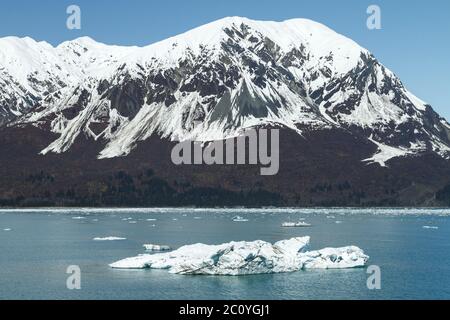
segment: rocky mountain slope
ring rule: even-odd
[[[283,128],[285,151],[279,155],[289,160],[289,173],[303,170],[322,156],[325,164],[332,167],[342,154],[348,154],[352,167],[345,170],[349,178],[336,183],[332,173],[317,180],[307,178],[290,193],[302,193],[327,180],[338,184],[353,179],[353,169],[378,178],[379,167],[392,167],[394,162],[416,163],[431,156],[446,173],[450,151],[450,125],[427,104],[409,92],[395,74],[382,65],[372,54],[351,40],[318,23],[303,18],[279,22],[255,21],[236,16],[219,20],[146,47],[122,47],[100,44],[87,37],[66,42],[56,47],[27,38],[20,39],[11,37],[0,39],[0,124],[2,128],[4,148],[18,149],[10,145],[14,139],[30,139],[29,133],[44,138],[27,148],[40,161],[81,157],[87,149],[93,152],[89,161],[97,168],[101,168],[102,159],[124,158],[121,168],[126,171],[143,148],[150,153],[160,153],[162,149],[145,149],[155,138],[167,146],[181,140],[213,141],[237,136],[247,128],[274,127]],[[207,173],[208,179],[189,178],[194,169],[172,168],[170,172],[159,172],[165,179],[172,180],[183,170],[189,181],[197,181],[199,186],[208,186],[214,172]],[[448,182],[444,176],[421,189],[430,200],[435,192]],[[258,181],[259,189],[277,190],[273,186],[288,183],[281,181]],[[153,169],[171,158],[165,152],[157,162],[149,164]],[[253,186],[226,187],[237,192],[244,189],[254,190],[253,182],[247,182]],[[411,178],[407,183],[414,183],[413,174],[402,171],[398,174]],[[333,154],[323,149],[331,144],[337,144]],[[291,198],[288,187],[281,197]],[[347,150],[348,142],[353,140],[354,146]],[[78,183],[84,186],[86,181],[80,178]],[[302,164],[302,157],[310,158]]]

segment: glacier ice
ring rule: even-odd
[[[184,246],[172,252],[152,254],[144,254],[128,258],[112,263],[110,267],[118,269],[166,269],[171,273],[187,275],[228,275],[232,276],[256,274],[293,272],[305,269],[335,269],[363,267],[369,258],[360,248],[353,246],[338,248],[329,248],[313,251],[307,251],[310,243],[310,237],[300,237],[279,241],[273,244],[261,240],[250,242],[231,242],[219,245],[194,244]]]
[[[233,217],[232,221],[235,222],[248,222],[249,220],[241,216],[236,216],[234,217]]]
[[[110,236],[108,237],[97,237],[92,240],[96,241],[117,241],[126,240],[126,238]]]
[[[431,229],[436,230],[440,228],[436,226],[435,226],[423,226],[423,229]]]
[[[172,250],[170,246],[164,245],[146,244],[144,244],[143,247],[148,251],[168,251]]]
[[[282,227],[288,228],[293,227],[311,227],[312,225],[303,221],[298,221],[300,222],[286,222],[282,223]]]

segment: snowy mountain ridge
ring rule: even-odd
[[[428,105],[408,91],[394,74],[378,62],[368,51],[349,39],[316,22],[304,19],[295,19],[282,22],[255,21],[245,18],[232,17],[219,20],[145,47],[122,47],[100,44],[87,37],[65,42],[56,47],[27,38],[22,39],[11,37],[0,39],[0,124],[17,125],[33,125],[56,133],[60,136],[43,150],[41,154],[66,152],[80,135],[104,142],[105,146],[98,158],[109,158],[128,155],[138,143],[154,135],[178,141],[188,139],[207,141],[236,136],[246,128],[268,124],[289,128],[301,134],[306,131],[340,128],[365,137],[379,147],[379,152],[367,161],[383,164],[392,157],[411,155],[429,151],[447,158],[450,154],[450,125]]]

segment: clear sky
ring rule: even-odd
[[[228,0],[224,1],[202,0],[43,0],[36,1],[23,0],[0,1],[0,36],[29,36],[37,40],[44,40],[53,44],[86,35],[104,43],[126,45],[147,45],[225,16],[243,16],[254,19],[279,21],[291,18],[308,18],[322,23],[351,38],[370,51],[385,65],[397,74],[412,92],[432,105],[442,115],[450,120],[450,0],[298,0]],[[82,15],[82,30],[67,30],[66,25],[66,8],[72,4],[80,5]],[[367,7],[372,4],[380,5],[382,17],[382,30],[371,30],[366,28]]]

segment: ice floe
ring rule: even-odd
[[[168,251],[172,250],[170,246],[164,245],[145,244],[144,244],[143,247],[148,251]]]
[[[7,232],[9,231],[12,231],[12,229],[10,228],[6,228],[2,230]]]
[[[286,222],[282,223],[282,227],[311,227],[312,225],[308,223],[301,221],[299,222]]]
[[[96,241],[116,241],[127,240],[126,238],[110,236],[108,237],[97,237],[92,240]]]
[[[440,228],[436,226],[423,226],[423,229],[432,229],[436,230]]]
[[[408,208],[335,208],[331,209],[325,208],[235,208],[228,208],[226,212],[234,215],[249,214],[267,214],[274,215],[278,214],[325,215],[329,214],[338,215],[371,215],[394,216],[450,216],[450,208]],[[193,219],[201,219],[200,214],[222,214],[224,210],[219,208],[79,208],[75,209],[67,208],[22,208],[20,209],[10,209],[2,210],[2,213],[6,212],[11,213],[38,213],[61,214],[110,214],[112,210],[117,214],[122,214],[122,217],[127,216],[131,213],[135,214],[163,214],[167,213],[171,214],[175,213],[184,214],[187,212],[196,218]],[[127,219],[132,220],[132,218]]]
[[[362,267],[366,264],[369,258],[360,248],[353,246],[338,248],[330,248],[314,251],[307,251],[310,241],[310,237],[301,237],[280,241],[273,244],[261,240],[250,242],[233,242],[217,245],[196,244],[184,246],[174,251],[166,253],[146,254],[124,259],[111,264],[110,267],[120,269],[166,269],[171,273],[190,275],[230,275],[234,276],[255,274],[292,272],[307,269],[336,269]]]
[[[233,222],[248,222],[249,220],[245,218],[244,218],[241,216],[236,216],[232,218]]]

